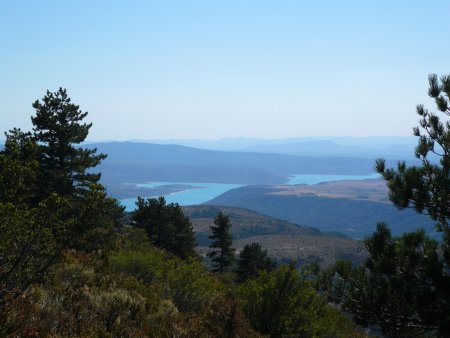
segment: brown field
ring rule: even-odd
[[[380,202],[389,202],[388,197],[388,192],[385,181],[380,179],[374,180],[350,181],[342,181],[322,183],[314,185],[278,185],[275,188],[280,190],[270,194],[277,195],[285,195],[302,196],[302,195],[323,197],[332,198],[345,198],[361,200],[370,200]]]

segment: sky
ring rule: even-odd
[[[73,102],[89,113],[87,120],[93,123],[88,140],[167,139],[219,139],[225,137],[247,137],[274,138],[318,136],[408,136],[417,122],[415,105],[422,103],[434,111],[434,103],[427,95],[429,73],[450,74],[450,26],[446,17],[450,10],[450,1],[381,0],[353,1],[296,0],[162,1],[102,1],[0,0],[0,131],[18,127],[27,130],[31,128],[30,116],[34,114],[32,103],[44,96],[47,90],[55,91],[60,87],[66,88]]]

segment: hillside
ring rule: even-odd
[[[210,233],[209,226],[213,224],[214,217],[220,211],[229,216],[232,225],[233,243],[238,252],[248,243],[257,242],[261,243],[271,256],[277,260],[282,261],[299,260],[299,262],[318,262],[324,265],[329,265],[337,259],[349,259],[356,263],[361,263],[365,257],[366,253],[362,243],[343,236],[339,234],[325,233],[314,228],[298,225],[294,223],[278,219],[241,208],[204,205],[183,207],[184,213],[189,216],[196,232],[199,245],[199,252],[204,255],[208,250],[209,241],[208,237]]]
[[[205,150],[178,145],[163,145],[147,143],[119,142],[89,144],[88,148],[97,148],[101,152],[108,154],[108,158],[104,161],[105,165],[125,164],[129,166],[139,165],[152,166],[193,166],[197,167],[204,166],[230,168],[249,168],[263,172],[269,172],[281,176],[306,173],[325,174],[329,173],[340,174],[365,174],[373,172],[373,159],[366,159],[342,157],[342,158],[303,156],[297,156],[267,153],[238,152]],[[252,183],[247,180],[240,183]],[[260,182],[268,184],[273,182]]]
[[[382,188],[379,181],[351,181],[354,183],[344,182],[340,183],[336,182],[325,183],[312,186],[278,186],[274,187],[262,186],[247,186],[231,190],[206,203],[206,204],[229,206],[237,206],[258,212],[266,215],[317,228],[323,231],[334,231],[343,233],[355,239],[360,239],[372,234],[377,222],[384,221],[391,227],[394,234],[398,234],[423,227],[432,235],[434,223],[427,217],[412,210],[398,210],[387,199],[387,193],[383,197]]]

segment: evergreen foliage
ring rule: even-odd
[[[86,124],[81,122],[89,113],[80,111],[79,106],[72,103],[65,89],[59,88],[58,92],[47,91],[46,96],[42,99],[42,103],[37,100],[32,104],[37,113],[32,119],[33,127],[33,135],[40,148],[40,155],[39,159],[40,165],[41,197],[54,192],[62,196],[73,196],[77,193],[81,193],[84,189],[88,189],[90,184],[97,183],[100,178],[100,174],[94,174],[86,170],[96,166],[107,156],[103,154],[96,155],[96,149],[85,149],[74,146],[84,142],[93,123]]]
[[[418,145],[415,153],[417,158],[422,162],[422,166],[408,166],[403,162],[399,163],[397,169],[386,168],[384,159],[378,159],[376,166],[377,171],[382,174],[388,184],[390,200],[399,208],[411,207],[421,213],[428,214],[432,219],[437,221],[436,229],[443,232],[446,237],[449,231],[450,207],[449,199],[450,193],[450,122],[442,120],[440,116],[428,110],[422,105],[418,105],[416,110],[420,117],[419,126],[414,128],[414,135],[419,137]],[[436,74],[431,74],[429,78],[429,96],[434,98],[439,112],[446,117],[450,116],[450,75],[442,76],[439,81]],[[440,163],[435,163],[437,158]]]
[[[437,222],[435,230],[443,232],[443,241],[439,243],[427,237],[423,230],[407,233],[398,238],[393,238],[387,225],[383,223],[378,224],[376,232],[369,238],[364,241],[370,256],[363,267],[353,268],[349,262],[339,262],[322,274],[318,284],[331,298],[353,314],[358,322],[365,325],[377,325],[388,337],[409,337],[423,335],[450,336],[450,229],[449,225],[450,213],[450,123],[419,105],[416,110],[420,117],[420,127],[414,128],[414,134],[419,137],[416,155],[422,162],[422,166],[408,166],[401,161],[396,169],[386,168],[384,159],[377,160],[376,169],[387,181],[391,201],[399,208],[412,208],[421,213],[428,215]],[[442,76],[439,81],[436,74],[431,74],[429,78],[429,95],[435,99],[438,110],[446,116],[450,116],[449,100],[450,96],[450,76]]]
[[[239,253],[239,257],[236,270],[237,274],[237,281],[242,282],[249,278],[257,277],[260,271],[272,271],[275,267],[275,261],[270,258],[267,254],[267,250],[263,250],[261,244],[257,243],[251,243],[245,245],[241,252]]]
[[[244,312],[248,317],[254,328],[266,336],[273,337],[358,337],[363,335],[354,330],[350,321],[334,310],[327,306],[326,302],[315,293],[308,282],[303,279],[293,264],[282,266],[271,272],[263,271],[257,278],[249,279],[239,287],[240,296],[244,303]]]
[[[184,215],[180,206],[174,203],[166,204],[164,197],[144,199],[138,196],[138,201],[136,202],[137,208],[133,213],[132,218],[138,227],[145,229],[150,240],[157,246],[165,249],[181,258],[186,258],[195,255],[195,248],[196,244],[195,235],[192,225],[188,217]]]
[[[406,233],[399,238],[393,238],[388,227],[383,223],[379,223],[373,236],[364,241],[369,253],[369,258],[363,267],[352,267],[351,263],[345,261],[339,262],[322,273],[319,282],[321,291],[326,293],[333,302],[341,303],[342,308],[352,313],[358,323],[366,326],[373,325],[379,326],[385,335],[392,337],[407,337],[435,333],[441,336],[446,336],[449,329],[449,297],[446,284],[448,280],[437,242],[427,237],[422,229],[411,233]]]
[[[209,247],[212,249],[207,255],[213,261],[212,271],[222,273],[229,269],[232,265],[234,261],[234,253],[235,249],[232,246],[232,236],[230,232],[231,226],[232,226],[230,222],[229,217],[225,215],[221,212],[219,212],[214,219],[214,225],[210,227],[212,234],[208,237],[213,240],[213,241]]]
[[[36,101],[37,116],[31,119],[35,127],[33,132],[23,132],[19,129],[12,129],[6,136],[5,145],[0,154],[0,309],[13,299],[25,291],[29,285],[39,281],[56,261],[65,248],[74,247],[81,243],[89,233],[97,232],[94,237],[99,238],[97,229],[103,228],[104,232],[113,225],[115,216],[122,213],[123,209],[112,199],[107,197],[103,187],[96,182],[99,176],[87,174],[86,170],[96,164],[105,156],[94,157],[93,152],[74,148],[73,143],[80,142],[85,139],[89,126],[78,124],[86,116],[70,103],[65,90],[61,89],[55,95],[48,92],[43,105]],[[95,242],[90,242],[90,246],[83,245],[83,249],[97,249]]]
[[[15,128],[8,133],[5,133],[6,139],[4,147],[0,152],[0,203],[11,203],[19,205],[33,205],[36,200],[36,194],[38,183],[38,168],[39,164],[38,157],[38,147],[36,143],[33,139],[31,133],[25,133]]]

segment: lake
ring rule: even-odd
[[[290,185],[301,184],[305,184],[312,185],[325,182],[339,181],[352,180],[357,180],[374,179],[381,178],[381,175],[377,173],[366,175],[313,175],[315,174],[307,175],[304,174],[300,175],[291,175],[287,184]]]
[[[180,185],[189,186],[193,187],[185,190],[169,194],[164,196],[168,203],[177,203],[182,206],[189,205],[197,205],[208,201],[224,193],[229,190],[240,187],[243,185],[235,184],[209,183],[197,183],[175,182],[153,182],[151,183],[139,184],[136,186],[151,188],[168,186],[173,185]],[[136,198],[120,199],[121,204],[126,207],[126,211],[131,211],[135,209]],[[146,196],[149,197],[160,197],[158,196]]]
[[[181,191],[164,195],[167,203],[177,203],[182,206],[191,205],[198,205],[206,202],[232,189],[244,186],[237,184],[211,183],[198,183],[176,182],[154,182],[150,183],[137,184],[138,187],[143,187],[152,188],[177,185],[189,186],[186,190]],[[306,184],[310,185],[325,182],[349,180],[359,180],[380,178],[380,175],[376,173],[377,174],[363,175],[291,175],[288,182],[286,184],[290,185],[299,184]],[[136,198],[128,198],[120,200],[121,204],[126,207],[126,211],[133,211],[135,207]],[[146,196],[149,197],[160,197],[158,196]]]

